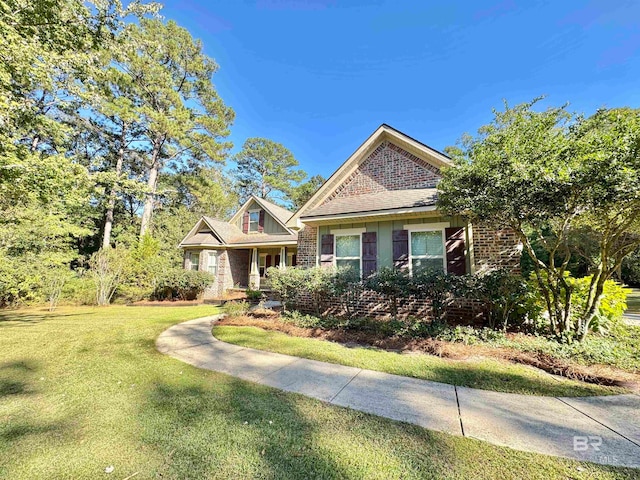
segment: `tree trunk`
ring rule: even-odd
[[[111,239],[111,233],[113,224],[116,199],[118,188],[118,184],[123,167],[125,147],[124,149],[126,130],[126,125],[123,125],[120,137],[120,143],[117,155],[115,174],[116,174],[116,178],[110,189],[108,206],[106,212],[103,236],[102,248],[106,248],[110,247]]]
[[[144,203],[139,237],[141,240],[148,231],[150,227],[154,206],[157,183],[160,165],[159,164],[159,160],[160,152],[166,136],[155,138],[149,170],[149,175],[147,183],[147,191]]]
[[[38,146],[40,139],[41,138],[37,135],[33,137],[31,144],[30,150],[32,153],[35,152]]]
[[[147,183],[147,192],[145,198],[141,222],[140,233],[139,237],[142,239],[149,229],[153,212],[159,167],[158,169],[157,164],[149,169],[149,177]]]

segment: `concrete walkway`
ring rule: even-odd
[[[625,313],[623,317],[626,323],[629,325],[640,327],[640,314],[634,313]]]
[[[205,317],[173,326],[159,336],[156,343],[159,351],[194,366],[223,373],[246,380],[315,398],[333,404],[421,426],[428,429],[479,439],[516,449],[606,464],[640,468],[640,395],[564,398],[529,396],[473,389],[322,362],[246,348],[221,342],[211,335],[212,324],[218,317]]]

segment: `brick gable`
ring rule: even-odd
[[[381,192],[392,190],[399,190],[432,188],[436,186],[440,178],[440,172],[438,168],[388,141],[383,141],[364,161],[322,204],[326,203],[335,198],[341,198]]]

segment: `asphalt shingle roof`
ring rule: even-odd
[[[184,245],[221,245],[221,242],[210,232],[198,232],[181,243]]]
[[[320,206],[305,213],[301,218],[347,214],[352,214],[409,208],[415,208],[435,205],[437,197],[437,188],[429,188],[427,189],[395,190],[349,197],[340,198],[336,198]]]
[[[216,235],[220,237],[224,244],[231,245],[256,244],[263,243],[290,241],[294,242],[297,241],[297,233],[287,234],[269,234],[257,233],[245,234],[235,225],[222,220],[206,216],[205,220],[211,227],[214,231]],[[217,245],[221,243],[216,240],[214,235],[200,232],[183,242],[184,245],[193,244],[210,244]],[[207,235],[206,240],[210,241],[197,242],[194,240],[202,235]]]
[[[258,203],[262,203],[268,212],[283,224],[285,224],[290,219],[293,214],[294,213],[285,208],[268,201],[261,198],[253,197]]]

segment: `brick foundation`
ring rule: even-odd
[[[391,311],[384,296],[372,291],[363,291],[349,303],[349,309],[354,317],[368,317],[382,320],[391,318]],[[463,299],[454,299],[445,310],[446,321],[451,324],[458,325],[482,325],[484,320],[484,308],[481,302]],[[398,318],[403,319],[414,317],[427,320],[433,320],[434,316],[431,307],[431,299],[411,297],[410,298],[398,301]],[[321,315],[345,316],[346,312],[344,305],[335,298],[327,298],[321,306]],[[315,306],[311,297],[307,294],[301,294],[295,302],[295,308],[303,313],[316,314]]]

